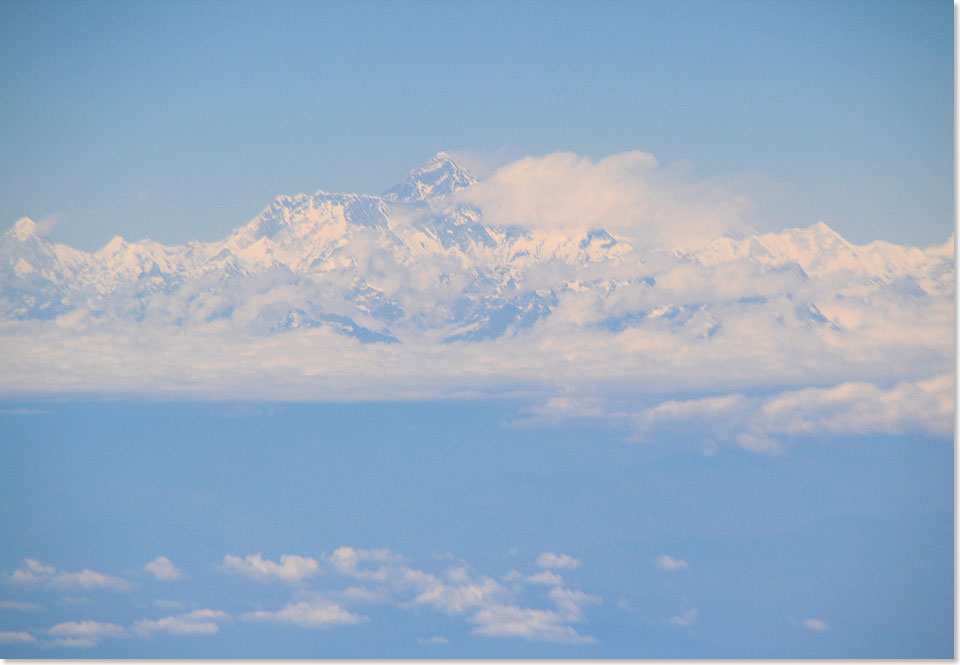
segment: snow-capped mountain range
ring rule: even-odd
[[[551,316],[565,299],[592,294],[595,307],[572,324],[615,331],[662,321],[710,336],[721,332],[725,305],[780,300],[789,312],[776,314],[786,325],[849,327],[851,320],[834,301],[852,293],[862,302],[885,294],[905,298],[953,296],[953,241],[925,250],[879,242],[854,246],[824,224],[741,238],[721,237],[698,249],[634,247],[633,239],[597,228],[574,233],[485,224],[482,211],[457,196],[478,180],[443,152],[380,196],[321,192],[276,198],[261,214],[220,241],[168,247],[148,240],[133,243],[117,237],[92,254],[48,241],[29,218],[19,220],[0,242],[0,317],[5,320],[50,320],[81,311],[92,321],[187,326],[221,322],[264,335],[298,328],[324,327],[364,342],[395,343],[424,336],[443,342],[478,341],[519,334]],[[691,288],[677,288],[680,274],[691,280]]]

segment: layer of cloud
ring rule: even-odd
[[[943,374],[926,380],[901,382],[887,389],[866,382],[849,382],[826,388],[810,388],[786,391],[764,398],[751,398],[738,394],[688,400],[672,400],[641,411],[632,419],[640,440],[655,437],[659,427],[668,424],[701,424],[714,439],[733,440],[743,448],[756,452],[779,452],[783,450],[782,439],[808,436],[894,434],[914,432],[943,437],[952,437],[954,422],[954,378],[952,374]]]
[[[298,582],[306,578],[317,574],[320,570],[318,561],[312,558],[293,555],[281,555],[279,563],[263,558],[261,554],[254,554],[242,558],[234,555],[226,555],[223,562],[223,567],[225,571],[240,574],[258,580],[264,581],[279,580],[289,582]]]
[[[88,590],[105,589],[116,591],[130,591],[134,589],[134,585],[129,581],[119,577],[101,573],[88,569],[77,572],[71,572],[59,570],[52,566],[45,565],[33,558],[25,558],[23,567],[5,575],[7,580],[14,584],[33,585],[40,585],[62,589],[84,589]]]
[[[169,559],[161,555],[152,561],[144,565],[144,570],[154,576],[157,580],[164,581],[172,581],[184,578],[183,573],[175,567]]]

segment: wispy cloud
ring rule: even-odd
[[[821,619],[815,618],[807,618],[802,621],[802,625],[809,630],[816,632],[823,632],[829,630],[830,626],[826,622]]]
[[[654,563],[659,570],[671,572],[690,568],[688,564],[685,560],[666,554],[662,554],[656,558]]]
[[[37,638],[28,632],[22,631],[0,631],[0,644],[28,644],[37,642]]]
[[[48,629],[46,633],[55,638],[53,644],[57,646],[80,648],[89,648],[97,646],[103,639],[108,638],[122,637],[127,635],[127,631],[122,626],[111,623],[105,623],[93,620],[85,620],[81,621],[71,621],[59,623]]]
[[[54,567],[46,565],[35,559],[27,558],[24,562],[24,567],[6,574],[6,578],[10,583],[29,585],[41,585],[63,589],[107,589],[115,591],[132,591],[135,587],[131,582],[122,578],[86,569],[76,572],[58,570]]]
[[[695,607],[691,607],[676,615],[672,616],[668,619],[668,623],[673,626],[682,627],[691,627],[697,620],[699,616],[699,610]]]
[[[207,609],[199,609],[184,614],[164,617],[159,619],[142,619],[135,622],[132,628],[133,633],[144,636],[150,636],[156,633],[164,633],[172,635],[209,635],[219,632],[219,623],[229,619],[229,615],[222,611]]]
[[[449,639],[441,636],[433,636],[429,637],[421,637],[417,638],[417,643],[422,645],[429,646],[437,646],[449,644]]]
[[[289,604],[276,611],[258,611],[245,613],[240,618],[251,621],[266,621],[280,623],[290,623],[305,628],[324,628],[339,625],[350,625],[368,621],[367,617],[351,613],[336,603],[319,596],[308,602],[301,602]]]

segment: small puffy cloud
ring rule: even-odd
[[[802,625],[809,630],[817,632],[823,632],[829,630],[829,625],[823,620],[816,618],[808,618],[803,620]]]
[[[16,584],[39,585],[63,589],[108,589],[116,591],[130,591],[135,587],[132,583],[122,578],[101,573],[88,569],[77,572],[71,572],[58,570],[54,567],[43,564],[36,559],[28,558],[24,560],[24,567],[6,575],[9,581]]]
[[[205,635],[214,634],[219,631],[218,623],[229,619],[229,615],[221,611],[206,609],[199,609],[184,614],[153,620],[144,618],[135,622],[132,631],[143,636],[150,636],[158,632],[173,635]]]
[[[277,611],[260,611],[244,613],[241,618],[251,621],[266,621],[280,623],[289,623],[305,628],[324,628],[339,625],[352,625],[368,620],[367,617],[351,613],[333,601],[322,597],[317,597],[312,600],[289,604]]]
[[[551,552],[545,552],[537,558],[537,565],[544,568],[565,569],[570,569],[578,567],[581,563],[578,559],[566,554],[555,554]]]
[[[677,615],[673,616],[668,619],[668,623],[671,625],[681,627],[690,627],[695,623],[699,615],[698,608],[693,607],[684,611]]]
[[[169,559],[163,556],[158,556],[156,559],[144,565],[145,571],[153,575],[157,580],[166,581],[172,581],[180,579],[184,577],[183,573],[175,567]]]
[[[689,568],[688,563],[684,560],[679,558],[675,558],[667,554],[662,554],[655,559],[655,564],[658,569],[665,571],[676,571]]]
[[[338,572],[360,579],[381,580],[386,579],[388,575],[387,565],[398,564],[403,558],[386,549],[366,549],[343,546],[334,551],[327,559]],[[374,567],[361,568],[361,564],[374,564]]]
[[[158,608],[162,609],[171,610],[178,610],[184,608],[184,604],[182,601],[162,599],[157,599],[153,601],[153,605]]]
[[[125,633],[123,627],[115,624],[98,622],[93,620],[87,620],[83,621],[71,621],[60,623],[47,630],[48,634],[56,636],[117,636]]]
[[[0,631],[0,644],[21,644],[36,643],[37,641],[36,637],[25,631]]]
[[[495,581],[486,577],[474,581],[457,584],[446,584],[430,574],[423,574],[419,579],[424,590],[413,600],[413,604],[430,605],[448,614],[462,613],[475,607],[484,605],[503,593],[503,588]]]
[[[477,635],[492,637],[517,637],[533,640],[573,644],[583,644],[596,642],[595,638],[581,634],[568,624],[569,620],[557,611],[517,607],[513,605],[490,605],[479,610],[469,620],[477,626],[470,632]]]
[[[228,572],[240,574],[261,581],[281,580],[288,582],[298,582],[319,572],[319,564],[316,559],[294,555],[281,555],[280,564],[263,558],[261,554],[253,554],[243,558],[231,555],[226,555],[223,564],[223,569]]]
[[[123,637],[128,633],[122,626],[110,623],[104,623],[92,620],[83,621],[70,621],[57,624],[46,631],[47,634],[54,637],[54,645],[66,647],[87,648],[97,646],[102,639],[106,638]]]
[[[32,603],[9,600],[0,600],[0,611],[39,611],[43,609],[42,606]]]
[[[432,636],[430,637],[423,637],[417,638],[417,642],[422,645],[429,646],[436,646],[448,644],[450,642],[447,638],[440,636]]]

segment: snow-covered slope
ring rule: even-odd
[[[837,331],[857,328],[897,298],[922,308],[924,299],[952,297],[954,261],[952,242],[927,250],[878,242],[855,247],[824,224],[737,239],[721,236],[699,251],[688,253],[670,247],[635,249],[630,239],[598,228],[569,232],[485,224],[482,212],[455,195],[478,181],[443,152],[380,196],[321,192],[276,198],[261,214],[220,241],[169,247],[150,241],[131,243],[117,237],[96,253],[87,253],[48,241],[30,219],[21,219],[0,240],[0,318],[7,320],[47,320],[81,312],[86,320],[106,325],[117,322],[186,327],[216,323],[264,335],[299,328],[322,328],[366,342],[391,343],[427,339],[444,342],[479,341],[515,335],[549,321],[578,329],[617,334],[634,329],[654,329],[706,339],[722,334],[744,316],[763,316],[780,326]]]

